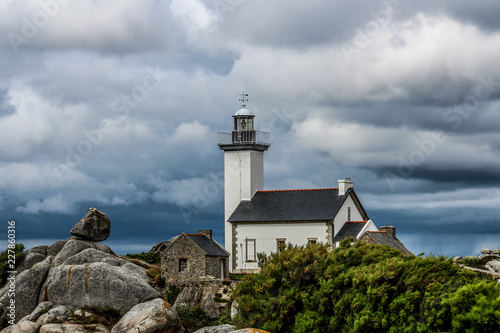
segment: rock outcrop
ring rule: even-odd
[[[52,257],[48,256],[45,260],[22,272],[15,277],[15,316],[11,316],[12,314],[5,311],[1,315],[3,320],[13,320],[16,322],[20,319],[30,314],[38,306],[38,295],[51,266]],[[9,291],[11,287],[9,281],[6,286],[0,292],[0,302],[4,307],[11,302],[11,299]]]
[[[107,239],[110,233],[111,224],[109,218],[104,214],[94,208],[89,208],[87,212],[86,216],[82,219],[74,226],[70,232],[72,234],[83,239],[98,242],[103,241]]]
[[[110,254],[114,254],[112,250],[106,245],[91,241],[84,240],[78,239],[69,239],[55,257],[52,263],[52,266],[58,266],[64,263],[65,260],[74,255],[79,253],[85,249],[93,248],[102,252]]]
[[[185,331],[177,314],[171,306],[164,300],[159,297],[148,302],[136,305],[115,325],[111,331],[111,333],[133,332],[150,333],[154,333],[158,332],[165,333],[181,333]]]
[[[200,329],[194,332],[195,333],[228,333],[232,332],[236,330],[236,328],[234,325],[230,325],[227,324],[223,325],[206,327]]]
[[[46,313],[53,307],[53,303],[46,301],[48,302],[42,302],[38,304],[38,305],[33,312],[29,315],[23,318],[20,322],[27,321],[36,322],[40,316]]]
[[[232,291],[235,287],[235,284],[226,285],[220,281],[214,281],[199,283],[200,285],[192,284],[185,287],[178,296],[174,304],[175,309],[190,307],[199,307],[211,317],[218,317],[223,313],[229,311],[230,302]]]
[[[146,269],[127,260],[117,257],[109,247],[97,242],[107,238],[110,230],[110,223],[107,216],[95,209],[89,209],[85,217],[70,231],[77,236],[59,241],[49,246],[38,246],[28,250],[15,279],[15,310],[8,308],[12,298],[9,294],[10,282],[0,292],[0,328],[5,327],[7,322],[16,324],[5,328],[0,332],[31,332],[36,333],[69,332],[110,332],[111,326],[122,316],[121,327],[131,327],[130,332],[134,332],[133,321],[138,320],[142,332],[183,332],[183,328],[175,311],[168,303],[160,298],[161,294],[149,284],[150,279],[146,273]],[[88,310],[99,316],[100,311],[111,311],[113,320],[107,322],[108,327],[96,323],[90,324],[84,320],[92,315]],[[154,327],[153,321],[160,329],[144,330],[148,327]],[[117,328],[114,332],[129,332]]]
[[[39,332],[41,325],[37,323],[29,321],[24,321],[26,322],[18,323],[20,324],[10,326],[1,331],[3,333],[39,333]]]
[[[109,264],[101,262],[77,265],[62,265],[51,269],[40,294],[40,301],[50,301],[55,304],[63,305],[74,308],[81,308],[86,306],[90,306],[100,308],[112,308],[119,311],[122,316],[131,309],[134,305],[148,301],[154,298],[161,297],[160,293],[149,285],[145,279],[126,266],[113,266]],[[130,267],[134,264],[128,264]]]
[[[485,266],[486,267],[491,270],[495,272],[500,273],[500,260],[490,260],[492,261],[488,261]]]
[[[269,333],[268,331],[258,330],[260,329],[254,328],[242,328],[242,329],[235,331],[229,332],[232,333]]]
[[[46,257],[47,256],[39,253],[33,252],[34,253],[30,253],[26,254],[24,258],[16,269],[17,272],[19,273],[28,269],[32,267],[39,262],[43,261]]]
[[[87,333],[87,331],[82,325],[70,324],[48,324],[41,327],[39,332],[42,333]]]

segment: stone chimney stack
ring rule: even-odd
[[[379,231],[384,231],[388,233],[393,239],[396,239],[396,227],[392,226],[383,226],[378,228]]]
[[[198,230],[198,234],[202,234],[206,236],[210,239],[212,239],[212,230]]]
[[[338,191],[338,195],[345,195],[345,194],[350,187],[353,187],[353,181],[349,178],[345,178],[347,179],[342,179],[338,180],[338,185],[339,189]]]

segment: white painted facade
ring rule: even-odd
[[[364,219],[362,213],[358,209],[351,196],[346,198],[346,199],[334,219],[334,235],[336,235],[342,228],[346,221],[361,221]],[[348,213],[350,209],[350,214]],[[352,183],[351,186],[352,188]],[[339,191],[340,193],[340,188]]]
[[[238,205],[243,200],[250,200],[256,192],[263,189],[264,181],[264,174],[263,151],[251,150],[235,150],[224,152],[224,162],[225,174],[224,178],[225,194],[225,248],[232,256],[232,225],[227,221]],[[229,269],[233,269],[232,264]]]
[[[256,253],[263,252],[267,254],[276,253],[278,249],[278,240],[283,241],[287,244],[302,245],[307,245],[309,240],[315,240],[319,243],[331,243],[327,238],[327,222],[322,221],[317,222],[297,223],[293,222],[285,223],[260,223],[256,224],[250,223],[244,224],[238,223],[236,244],[238,250],[236,254],[236,268],[232,271],[253,271],[258,269],[257,261],[251,260],[255,257]],[[247,246],[248,241],[254,241],[255,248]]]

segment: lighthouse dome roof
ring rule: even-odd
[[[254,116],[247,108],[246,110],[245,104],[242,104],[241,108],[237,111],[236,112],[233,116]]]

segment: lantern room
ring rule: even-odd
[[[234,121],[234,130],[237,131],[253,131],[254,129],[254,119],[255,115],[254,115],[245,107],[245,103],[243,103],[238,111],[233,115]]]

